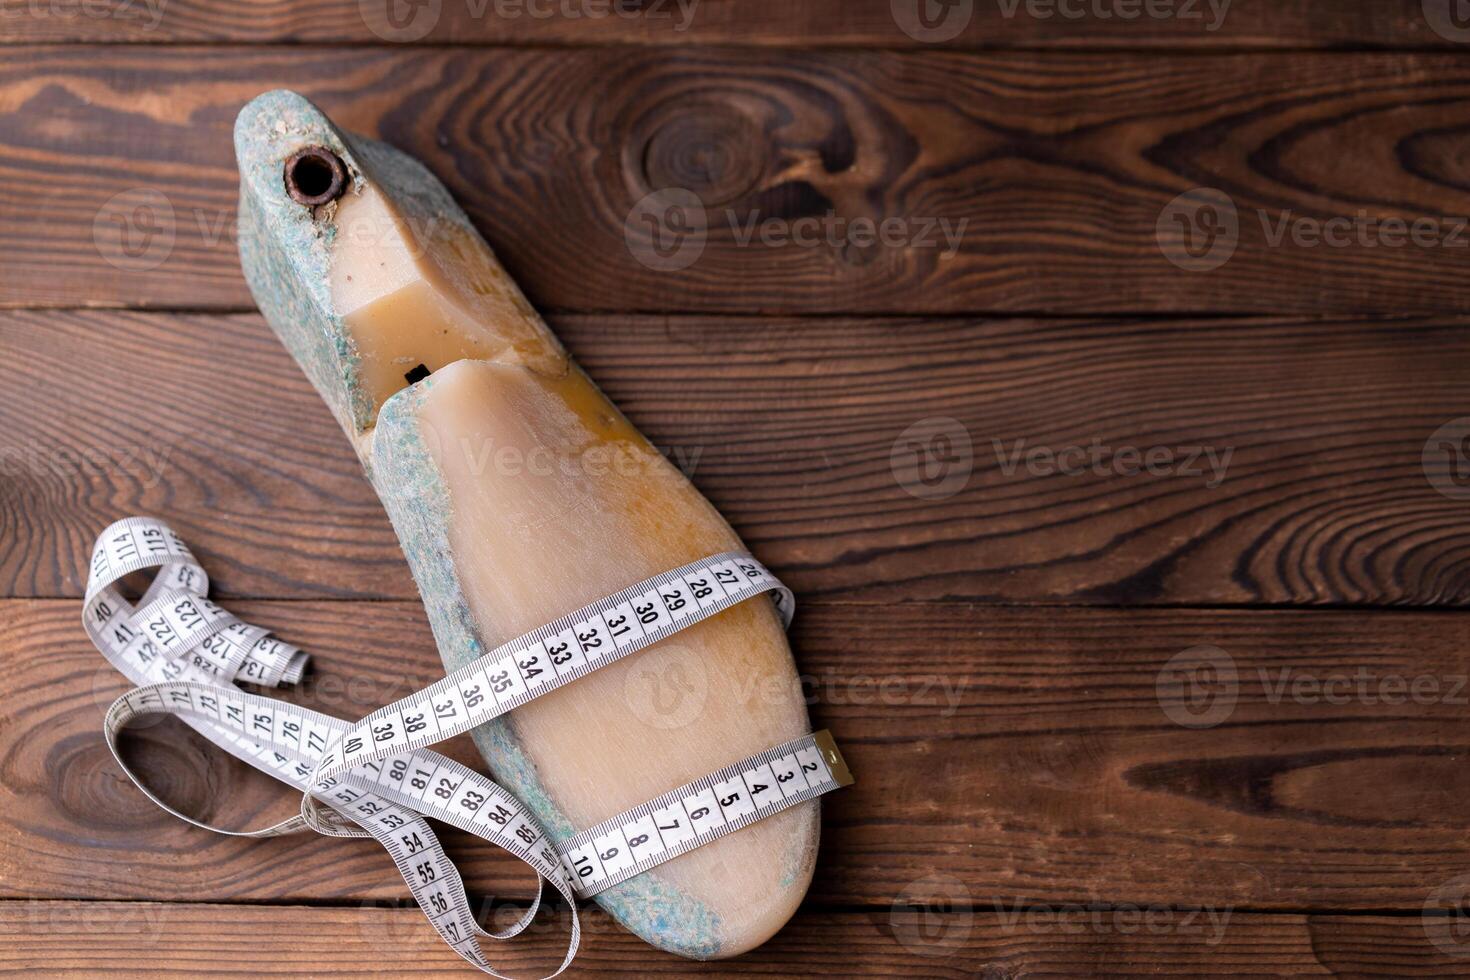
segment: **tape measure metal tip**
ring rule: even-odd
[[[823,729],[813,735],[816,744],[837,783],[841,788],[855,784],[855,778],[842,756],[829,730]]]

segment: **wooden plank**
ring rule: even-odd
[[[1431,441],[1441,426],[1464,415],[1470,339],[1464,320],[969,321],[679,318],[562,316],[553,323],[596,380],[669,457],[684,467],[751,544],[801,595],[880,601],[950,598],[981,601],[1134,604],[1344,603],[1462,605],[1470,599],[1463,492],[1451,479],[1457,439]],[[348,445],[295,366],[258,317],[16,311],[0,315],[0,351],[17,369],[0,374],[1,595],[80,596],[92,540],[109,521],[140,511],[165,517],[198,551],[222,596],[416,598],[393,534]],[[972,471],[955,461],[953,483],[917,483],[912,446],[936,417],[954,419],[971,442]],[[150,394],[117,398],[111,380],[128,373],[151,380]],[[1135,472],[1154,448],[1172,455],[1170,465]],[[217,377],[211,363],[227,354],[230,373]]]
[[[249,303],[231,237],[237,185],[229,132],[238,107],[262,90],[284,85],[305,91],[350,129],[383,137],[421,158],[445,180],[541,307],[566,310],[750,312],[1462,312],[1470,307],[1470,282],[1463,274],[1470,192],[1457,163],[1470,113],[1470,62],[1451,53],[1181,56],[689,49],[146,48],[121,47],[10,48],[0,73],[0,304],[240,307]],[[676,186],[701,197],[706,230],[680,237],[677,271],[650,261],[644,217],[669,213],[646,196]],[[1226,199],[1178,198],[1203,186],[1220,189]]]
[[[1022,47],[1296,48],[1425,46],[1450,48],[1460,36],[1446,6],[1419,0],[1336,0],[1329,4],[1305,0],[1260,4],[1213,0],[1157,0],[1148,4],[1114,0],[965,0],[930,13],[928,24],[918,18],[918,4],[885,0],[804,0],[799,6],[778,0],[446,0],[405,6],[389,21],[386,0],[275,0],[252,3],[248,9],[222,0],[119,0],[86,4],[36,0],[8,0],[0,9],[0,42],[128,42],[144,44],[191,42],[375,42],[457,44],[512,43],[604,45],[613,43],[919,47],[931,43],[966,49]]]
[[[1155,912],[1147,924],[1138,909],[1106,910],[1060,923],[1044,909],[1033,923],[981,911],[944,914],[902,912],[800,912],[792,925],[757,950],[733,960],[699,964],[658,953],[595,910],[585,915],[582,953],[567,976],[858,976],[967,977],[1184,975],[1194,977],[1284,976],[1461,977],[1470,975],[1470,958],[1436,930],[1437,946],[1419,919],[1363,916],[1233,914],[1218,933],[1203,919],[1186,923],[1182,913]],[[59,976],[174,977],[386,977],[475,974],[428,929],[416,908],[357,908],[58,902],[2,902],[0,908],[0,970]],[[514,976],[531,976],[556,967],[564,949],[563,914],[510,943],[486,944],[492,963]]]
[[[859,781],[824,802],[823,846],[811,899],[826,906],[886,906],[907,891],[947,882],[953,901],[1008,909],[1033,903],[1134,902],[1254,909],[1356,909],[1418,912],[1436,887],[1470,872],[1465,755],[1470,749],[1465,683],[1470,661],[1458,618],[1431,613],[1048,609],[913,603],[885,607],[816,602],[800,611],[793,641],[816,726],[832,728]],[[0,750],[0,888],[4,897],[178,900],[358,901],[398,895],[402,884],[374,844],[300,837],[255,842],[196,831],[156,809],[122,777],[98,733],[105,708],[126,686],[82,638],[76,601],[0,602]],[[231,603],[245,620],[270,627],[316,656],[314,678],[293,699],[354,718],[442,675],[417,603],[297,602]],[[255,826],[295,810],[289,795],[185,734],[158,725],[135,736],[140,770],[183,810],[231,827]],[[500,896],[529,893],[525,870],[488,846],[445,835],[475,888]],[[1177,655],[1205,644],[1215,649],[1216,676],[1184,669]],[[760,697],[759,677],[745,694]]]

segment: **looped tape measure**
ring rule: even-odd
[[[235,617],[207,599],[208,577],[182,540],[162,521],[134,516],[107,527],[94,546],[83,612],[84,625],[97,648],[138,687],[114,701],[105,719],[105,737],[124,771],[157,805],[192,825],[231,836],[266,837],[312,830],[329,836],[372,837],[385,847],[432,926],[456,952],[485,973],[502,978],[484,956],[479,939],[510,939],[531,924],[548,881],[571,906],[572,924],[567,953],[552,978],[570,966],[581,940],[576,903],[714,839],[854,781],[828,732],[817,732],[741,760],[562,840],[553,840],[514,795],[486,777],[427,748],[436,742],[459,734],[747,599],[768,593],[788,626],[794,609],[793,595],[761,564],[743,551],[719,554],[647,579],[513,640],[427,687],[354,723],[243,690],[237,684],[273,687],[300,682],[308,655]],[[159,713],[175,715],[219,747],[303,793],[301,814],[257,830],[231,831],[203,823],[166,805],[122,760],[117,738],[133,717]],[[538,895],[517,923],[497,933],[478,926],[461,876],[429,826],[429,816],[502,846],[538,873]],[[117,587],[124,576],[151,569],[158,571],[135,605]]]

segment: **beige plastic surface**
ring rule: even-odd
[[[432,373],[416,406],[419,427],[449,494],[449,537],[456,576],[486,649],[644,578],[717,552],[743,547],[730,527],[679,471],[653,449],[574,365],[492,256],[476,239],[443,229],[411,229],[372,188],[342,200],[332,268],[333,299],[356,343],[362,374],[377,404],[410,383],[406,375],[420,365]],[[784,632],[770,604],[751,600],[514,711],[510,720],[548,795],[576,828],[586,827],[727,764],[810,731],[805,706]],[[761,943],[788,921],[810,882],[818,835],[818,804],[813,800],[683,855],[653,871],[690,903],[701,903],[718,921],[719,955],[733,955]]]

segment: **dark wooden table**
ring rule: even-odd
[[[1470,690],[1470,320],[1470,27],[1445,0],[1237,0],[1219,21],[1208,2],[961,0],[918,19],[908,0],[701,0],[697,4],[430,0],[386,18],[381,1],[0,0],[0,969],[83,975],[472,975],[429,931],[376,846],[311,837],[240,842],[175,823],[125,781],[98,731],[105,707],[126,686],[90,647],[78,623],[87,551],[102,526],[135,511],[162,515],[197,549],[224,604],[315,654],[317,670],[295,699],[357,717],[442,673],[415,592],[385,516],[326,411],[252,308],[235,255],[232,119],[245,100],[273,86],[302,90],[342,123],[418,155],[448,184],[584,366],[658,446],[669,450],[803,602],[793,638],[816,724],[834,729],[860,781],[825,804],[823,855],[807,904],[777,939],[740,960],[699,966],[657,953],[594,912],[576,974],[1470,976]],[[290,795],[167,725],[132,740],[159,792],[197,816],[243,828],[292,811]],[[696,193],[708,220],[692,265],[659,269],[627,245],[630,211],[652,190]],[[447,835],[478,894],[523,898],[533,887],[515,863],[480,842]],[[565,910],[496,960],[518,972],[555,962]],[[896,220],[894,241],[868,242],[850,222]],[[148,378],[146,397],[114,394],[123,376]],[[802,218],[819,240],[780,240]],[[955,250],[934,232],[966,222]]]

